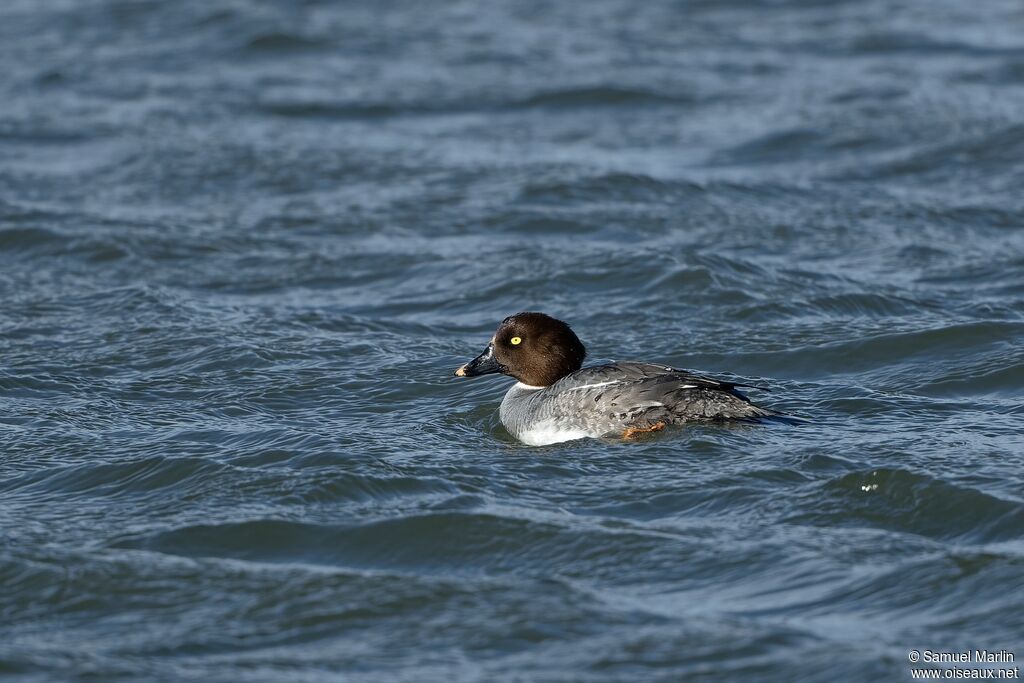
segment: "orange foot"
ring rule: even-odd
[[[622,439],[633,439],[639,434],[655,432],[662,430],[666,427],[666,423],[662,422],[658,422],[646,427],[629,427],[623,432]]]

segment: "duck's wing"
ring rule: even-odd
[[[717,379],[664,365],[631,361],[622,361],[582,369],[560,380],[557,384],[565,389],[581,388],[602,383],[608,386],[615,384],[629,384],[652,381],[657,384],[670,383],[679,385],[675,388],[698,388],[718,390],[732,393],[736,387],[754,388],[768,390],[758,386]]]
[[[659,422],[673,424],[693,420],[739,419],[773,414],[756,406],[736,388],[741,384],[716,379],[663,365],[637,362],[617,362],[582,369],[563,378],[550,387],[548,407],[551,411],[573,415],[586,411],[593,411],[606,416],[610,431],[626,427],[649,426]]]

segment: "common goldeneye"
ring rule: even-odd
[[[527,445],[545,445],[586,437],[621,436],[628,439],[642,433],[662,430],[665,426],[697,421],[739,420],[780,415],[773,411],[756,406],[735,389],[739,386],[750,386],[709,378],[666,366],[639,362],[617,362],[580,369],[586,353],[585,347],[566,323],[541,313],[521,312],[503,320],[482,354],[454,371],[456,376],[469,377],[493,373],[507,374],[519,381],[506,392],[500,407],[501,421],[513,436]]]

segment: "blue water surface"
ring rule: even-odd
[[[683,0],[563,2],[348,2],[264,0],[5,0],[0,8],[0,676],[27,681],[910,681],[909,651],[1006,650],[1024,658],[1024,6],[1017,0]],[[504,316],[539,309],[571,322],[595,360],[642,359],[765,384],[759,403],[805,418],[805,423],[682,427],[631,442],[585,440],[534,449],[514,442],[496,417],[509,378],[454,379],[451,370],[478,353]]]

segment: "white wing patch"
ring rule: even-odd
[[[630,384],[630,382],[625,382],[621,380],[612,380],[608,381],[578,386],[565,389],[562,391],[571,391],[589,389],[613,385],[620,384]],[[689,389],[698,388],[697,385],[689,384],[683,384],[674,388],[679,389]],[[537,388],[527,385],[520,385],[526,388]]]
[[[601,382],[597,383],[578,386],[565,389],[564,391],[571,391],[595,388],[600,387],[624,383],[619,380],[611,380],[609,381]]]

